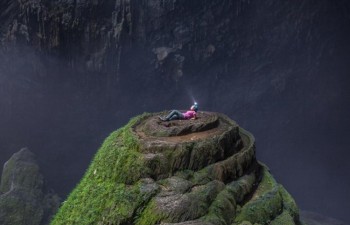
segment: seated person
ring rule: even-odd
[[[184,113],[180,112],[181,111],[175,110],[171,111],[165,118],[163,117],[158,117],[163,121],[180,120],[196,119],[196,113],[198,110],[198,105],[197,103],[193,103],[195,104],[191,106],[190,110]]]

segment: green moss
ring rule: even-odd
[[[56,225],[88,225],[92,224],[101,225],[120,225],[124,224],[153,225],[163,222],[178,222],[196,219],[216,225],[241,224],[267,225],[273,221],[289,221],[295,219],[297,214],[297,209],[294,201],[288,193],[280,186],[276,182],[266,167],[261,166],[261,180],[255,191],[250,195],[255,184],[257,172],[243,176],[229,184],[215,181],[216,177],[213,165],[200,169],[204,165],[187,160],[193,152],[194,143],[190,143],[182,148],[170,149],[165,149],[151,161],[145,162],[143,157],[139,150],[139,144],[132,131],[133,127],[149,115],[145,114],[132,120],[124,127],[112,133],[104,142],[96,154],[89,168],[80,182],[63,204],[51,224]],[[191,205],[185,209],[180,207],[176,209],[163,206],[160,201],[155,198],[151,200],[160,190],[160,186],[170,186],[169,180],[165,179],[155,182],[151,179],[140,179],[147,177],[166,175],[175,174],[180,177],[177,181],[184,179],[194,187],[191,192],[183,193],[189,188],[173,189],[174,192],[186,195],[186,199],[190,199]],[[249,151],[250,155],[241,157],[252,159],[255,151]],[[205,161],[200,154],[193,161]],[[190,170],[186,169],[192,162],[195,166]],[[238,168],[239,174],[245,170],[243,166]],[[213,189],[208,183],[214,184]]]
[[[234,220],[239,222],[243,221],[251,221],[252,223],[256,223],[267,224],[272,219],[279,214],[282,208],[282,200],[280,195],[279,194],[277,189],[275,189],[265,194],[260,198],[254,201],[248,203],[242,207],[241,211]]]
[[[112,133],[104,142],[94,158],[89,168],[79,184],[68,197],[61,207],[51,223],[53,225],[61,225],[77,224],[81,225],[88,224],[119,224],[131,218],[137,209],[144,203],[145,199],[140,191],[140,187],[139,183],[135,183],[144,175],[145,171],[141,155],[138,151],[139,146],[131,131],[132,126],[148,114],[144,114],[131,120],[126,126]]]
[[[252,191],[256,178],[254,173],[250,173],[252,174],[246,175],[233,182],[232,182],[226,186],[229,191],[234,197],[237,203],[241,203],[248,194]]]
[[[281,195],[283,199],[283,205],[284,209],[288,211],[288,212],[296,221],[299,220],[299,210],[293,198],[292,197],[282,185],[279,185],[279,190]]]
[[[294,200],[290,195],[283,187],[284,186],[278,184],[269,172],[266,166],[262,165],[261,170],[262,177],[260,182],[257,188],[249,201],[246,202],[239,211],[235,219],[235,224],[243,223],[241,222],[246,221],[250,221],[253,225],[254,223],[265,224],[269,224],[271,221],[271,225],[275,225],[279,224],[290,225],[298,224],[299,218],[299,214],[297,206]]]
[[[234,222],[238,224],[244,221],[249,221],[253,223],[267,224],[278,215],[281,213],[283,207],[282,204],[282,198],[279,192],[279,187],[276,182],[272,176],[265,167],[262,167],[262,179],[258,187],[252,197],[247,203],[243,205],[240,211],[237,215]]]
[[[209,170],[212,168],[209,166],[194,173],[192,177],[191,178],[191,182],[195,185],[202,185],[207,183],[213,180],[210,176],[209,178]]]
[[[0,185],[0,194],[5,193],[10,190],[11,184],[11,178],[12,174],[9,172],[12,171],[15,166],[15,161],[13,160],[9,160],[5,165],[2,173]]]
[[[243,222],[238,225],[253,225],[248,221],[243,221]],[[255,225],[255,224],[254,223],[254,225]]]
[[[32,225],[39,224],[42,218],[44,212],[40,204],[34,200],[25,202],[21,198],[16,196],[7,195],[5,196],[1,196],[0,207],[2,216],[0,219],[0,224],[25,224]]]
[[[295,225],[294,221],[290,214],[289,215],[288,211],[283,211],[282,214],[281,214],[274,219],[270,224],[271,225]]]
[[[267,167],[263,166],[261,168],[261,173],[262,175],[261,180],[251,200],[253,200],[266,193],[270,191],[274,188],[277,187],[277,182],[269,172]]]
[[[182,171],[177,171],[175,175],[176,176],[186,180],[191,180],[193,178],[194,174],[195,173],[191,170],[180,170]]]
[[[43,178],[39,171],[39,167],[36,162],[33,154],[27,149],[22,149],[16,153],[5,163],[1,179],[0,188],[0,193],[5,193],[11,190],[11,186],[21,187],[22,189],[31,190],[35,190],[40,191],[42,187],[43,183]]]
[[[136,221],[136,225],[153,225],[158,224],[161,220],[165,218],[165,215],[161,214],[157,209],[155,201],[153,201],[155,200],[151,201],[143,211]]]
[[[226,189],[221,192],[218,195],[211,205],[208,213],[204,218],[204,220],[208,222],[213,224],[220,225],[231,224],[232,221],[235,213],[236,202],[233,196],[229,191],[230,190]]]

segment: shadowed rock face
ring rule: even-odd
[[[164,224],[200,224],[217,225],[270,224],[275,225],[282,224],[289,225],[300,224],[298,208],[292,198],[284,188],[276,182],[268,171],[267,167],[257,162],[255,155],[254,137],[226,116],[218,113],[200,112],[197,120],[182,120],[167,122],[160,121],[158,117],[164,113],[146,114],[142,115],[132,120],[123,128],[111,134],[102,146],[84,177],[80,183],[64,203],[52,224],[135,224],[139,225]]]
[[[39,168],[35,160],[34,154],[29,151],[28,149],[24,148],[17,153],[12,156],[10,160],[5,163],[2,176],[0,189],[1,193],[7,193],[12,191],[17,188],[30,189],[41,189],[43,185],[43,180],[42,176],[39,172]]]
[[[51,217],[56,211],[60,204],[60,200],[58,196],[51,192],[47,192],[44,187],[44,179],[40,172],[33,153],[32,153],[27,149],[25,148],[16,153],[5,163],[1,179],[0,188],[0,225],[44,225],[48,224]]]
[[[290,170],[283,182],[291,188],[303,204],[318,208],[313,195],[304,195],[294,180],[303,180],[310,191],[322,186],[317,196],[327,191],[337,207],[332,207],[335,216],[345,208],[339,191],[322,184],[336,182],[335,176],[323,177],[324,182],[310,182],[309,175],[322,176],[329,165],[332,173],[337,174],[350,169],[345,160],[338,166],[340,158],[335,160],[328,148],[334,148],[337,155],[345,155],[348,144],[337,140],[349,136],[348,103],[349,90],[348,85],[349,27],[349,0],[306,0],[299,4],[294,1],[267,0],[261,1],[234,0],[230,1],[214,0],[201,2],[185,0],[168,1],[148,0],[103,1],[27,0],[20,1],[2,0],[0,4],[1,44],[5,50],[1,55],[0,71],[6,77],[0,81],[0,123],[4,122],[1,133],[5,142],[2,151],[9,153],[13,143],[27,143],[41,151],[42,160],[48,160],[51,181],[62,194],[67,194],[81,176],[100,140],[96,138],[112,129],[113,125],[122,123],[132,115],[139,112],[179,106],[189,99],[187,88],[193,93],[204,109],[225,111],[249,127],[262,142],[261,157],[269,161],[279,176],[283,176],[283,169],[299,158],[303,168],[299,170]],[[309,165],[310,159],[328,163],[317,168]],[[38,130],[37,138],[28,137],[26,130]],[[64,158],[67,165],[58,171],[54,168],[60,167],[59,157]],[[9,54],[11,46],[20,48],[18,54]],[[311,149],[322,149],[322,154],[315,155]],[[344,181],[341,190],[347,190],[350,184]],[[50,57],[57,57],[65,61],[60,64]],[[340,132],[329,136],[329,128]],[[322,143],[317,140],[325,135],[329,137]],[[22,46],[33,48],[33,53]],[[334,142],[337,146],[327,145]],[[48,148],[52,154],[46,154]]]

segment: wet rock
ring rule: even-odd
[[[117,224],[153,225],[158,224],[197,225],[222,225],[277,224],[294,225],[299,224],[299,211],[293,199],[283,187],[276,182],[265,166],[257,162],[255,155],[254,137],[226,116],[218,113],[203,112],[198,120],[192,121],[188,120],[176,121],[170,126],[164,126],[167,122],[162,122],[157,118],[161,113],[144,114],[133,119],[123,128],[111,134],[102,146],[84,177],[71,196],[64,203],[52,224]],[[77,215],[83,214],[90,219],[89,223]],[[190,132],[178,132],[177,136],[172,135],[174,131],[190,130]],[[159,130],[165,131],[162,135],[158,135]],[[98,175],[92,171],[99,171]]]
[[[40,170],[33,153],[26,148],[23,148],[12,156],[4,165],[0,186],[0,224],[5,225],[44,225],[48,224],[51,218],[58,208],[60,203],[60,198],[52,191],[46,190],[43,177]]]

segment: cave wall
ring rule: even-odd
[[[0,3],[0,117],[0,147],[5,159],[20,148],[26,145],[36,150],[50,176],[62,178],[50,180],[62,194],[67,193],[83,173],[95,150],[109,131],[125,123],[130,117],[145,111],[159,111],[164,109],[185,108],[192,103],[193,97],[199,102],[201,109],[224,112],[256,135],[260,151],[257,155],[275,170],[274,174],[304,206],[318,210],[329,211],[344,218],[346,214],[336,211],[337,204],[324,209],[311,203],[330,188],[329,198],[338,199],[337,203],[345,207],[341,194],[350,184],[346,183],[340,188],[328,184],[336,181],[336,176],[345,176],[349,168],[345,160],[347,142],[345,137],[349,134],[350,121],[348,117],[350,96],[348,75],[350,7],[348,1],[308,0],[302,2],[269,0],[263,2],[244,0],[227,1],[145,0],[88,1],[68,0],[44,1],[39,0],[15,1],[5,0]],[[294,179],[299,179],[318,194],[305,196]],[[316,174],[324,178],[309,181]],[[291,166],[293,170],[286,169],[285,165]]]

